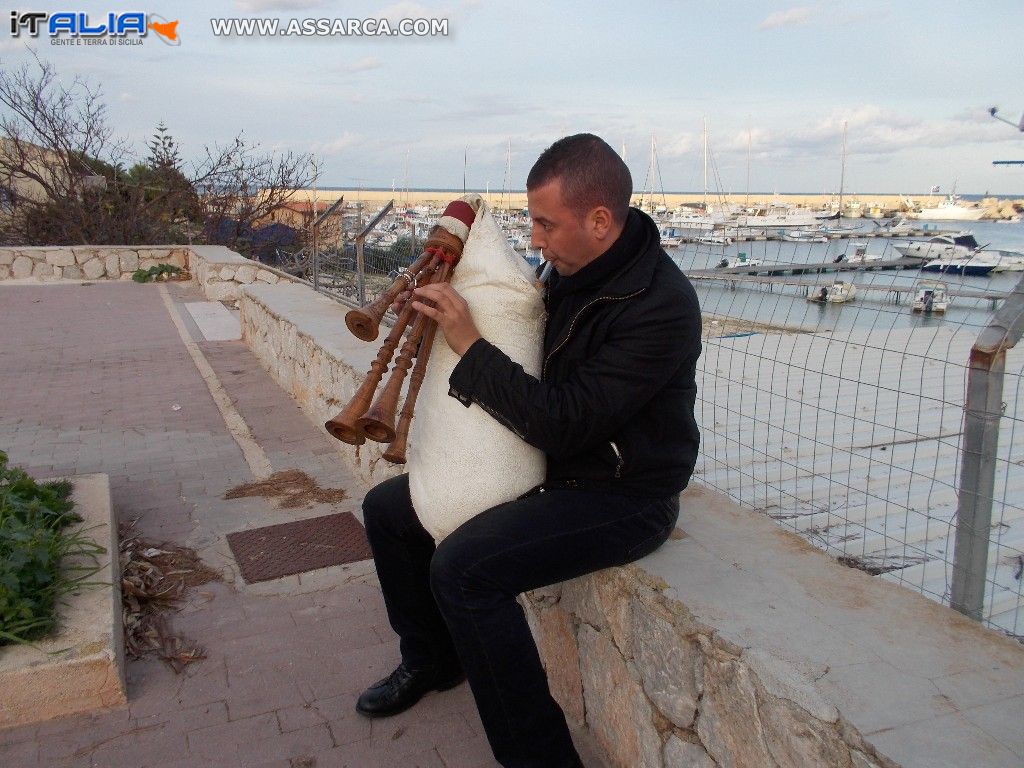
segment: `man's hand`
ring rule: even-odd
[[[422,285],[413,290],[413,308],[437,322],[444,334],[449,347],[461,357],[475,341],[482,338],[471,316],[467,302],[447,283]],[[429,306],[423,300],[435,302],[434,308]]]

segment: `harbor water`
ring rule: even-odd
[[[760,323],[804,329],[810,331],[923,327],[943,324],[982,328],[987,324],[994,308],[991,300],[960,297],[953,298],[945,315],[926,315],[911,313],[911,294],[880,291],[860,291],[853,302],[842,304],[821,304],[807,301],[807,289],[801,286],[773,285],[705,280],[694,280],[704,313]],[[688,244],[666,250],[684,272],[712,269],[724,259],[746,254],[747,258],[776,263],[831,263],[844,254],[853,254],[855,244],[866,244],[868,254],[890,259],[900,258],[893,246],[907,242],[907,238],[858,238],[855,232],[849,237],[822,243],[802,243],[779,241],[751,241],[722,245]],[[1013,289],[1022,276],[1021,272],[995,272],[983,277],[939,274],[913,269],[893,271],[852,270],[814,275],[804,275],[796,278],[828,286],[835,280],[851,281],[858,286],[912,288],[919,279],[937,279],[945,283],[951,292],[964,289],[1006,293]],[[1024,252],[1024,223],[966,222],[962,228],[973,231],[979,244],[988,249]],[[875,231],[875,225],[870,220],[843,220],[842,225],[860,226],[864,233]],[[956,230],[957,222],[940,222],[939,226],[945,231]]]

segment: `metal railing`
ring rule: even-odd
[[[944,315],[911,313],[915,281],[926,275],[911,271],[873,272],[862,270],[809,277],[821,286],[709,278],[695,280],[705,315],[704,350],[698,370],[699,410],[703,441],[695,479],[786,525],[849,565],[904,585],[1013,635],[1024,635],[1022,576],[1024,569],[1024,430],[1017,429],[1024,413],[1024,351],[1013,348],[1024,327],[1024,283],[1011,276],[993,277],[985,288],[1005,296],[993,315],[989,298],[971,298],[971,279],[939,275],[956,297]],[[818,246],[777,243],[744,243],[730,248],[755,251],[747,256],[783,262],[830,263],[852,244],[836,241]],[[687,248],[677,252],[681,267],[696,274],[730,253],[724,249]],[[858,283],[864,288],[849,303],[810,302],[836,279]],[[889,252],[891,247],[878,242],[873,249]]]

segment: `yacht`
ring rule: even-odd
[[[900,244],[894,244],[894,249],[903,256],[925,259],[964,258],[968,257],[978,249],[979,245],[970,231],[962,231],[957,233],[936,235],[925,241],[913,241]]]
[[[922,207],[920,211],[906,214],[911,218],[921,220],[977,221],[983,217],[986,211],[982,208],[974,206],[969,206],[963,203],[958,195],[952,194],[933,207]]]
[[[965,257],[939,258],[928,262],[921,267],[922,271],[958,274],[969,276],[987,276],[998,266],[998,262],[981,252],[975,252],[971,256]]]

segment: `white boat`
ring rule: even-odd
[[[781,236],[784,241],[793,242],[822,243],[828,242],[828,237],[818,228],[813,230],[802,230],[784,231]]]
[[[1024,271],[1024,256],[1021,252],[992,249],[983,251],[983,253],[990,254],[995,260],[997,264],[993,272],[1020,272]]]
[[[702,235],[695,238],[695,242],[710,245],[730,245],[734,242],[729,236],[710,234],[708,235]]]
[[[935,313],[944,313],[948,307],[948,297],[945,283],[929,280],[920,280],[916,285],[916,291],[912,307],[912,312]]]
[[[910,234],[915,228],[902,217],[897,217],[883,224],[876,221],[873,222],[877,229],[888,234]]]
[[[900,244],[894,244],[894,249],[903,256],[915,257],[928,260],[950,258],[967,258],[979,248],[978,244],[972,233],[967,230],[952,234],[943,234],[935,236],[926,241],[913,241]]]
[[[807,297],[808,301],[819,303],[845,303],[853,300],[856,294],[856,289],[853,283],[837,280],[830,286],[821,286],[810,291]]]
[[[910,218],[922,220],[978,221],[983,217],[986,211],[982,208],[974,206],[969,206],[961,202],[959,196],[954,193],[950,195],[936,206],[932,207],[922,207],[920,211],[907,213]]]
[[[784,205],[772,205],[765,209],[755,209],[750,212],[736,216],[733,223],[739,227],[762,228],[806,228],[813,227],[818,223],[813,213],[806,209],[799,209]]]
[[[875,262],[879,262],[883,260],[883,256],[875,254],[867,254],[867,243],[856,242],[858,243],[850,243],[854,251],[841,254],[835,259],[835,263],[844,263],[861,266]]]
[[[762,264],[762,260],[748,258],[747,253],[741,253],[734,257],[728,257],[723,259],[715,267],[719,269],[732,269],[740,267],[758,266]]]

